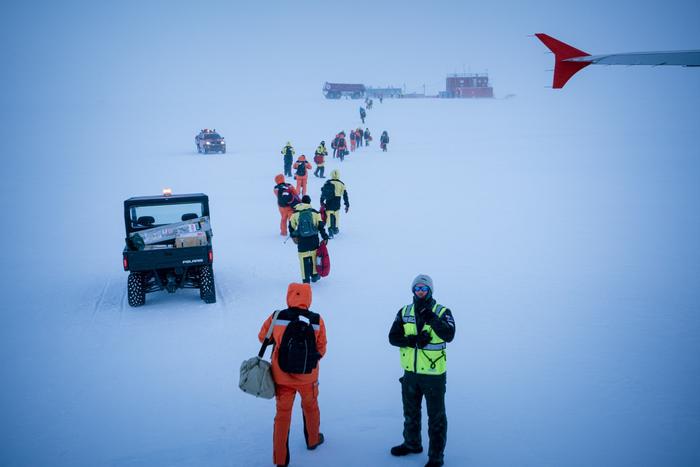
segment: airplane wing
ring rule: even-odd
[[[644,52],[598,55],[591,55],[543,33],[536,33],[536,37],[555,54],[555,66],[553,80],[553,89],[562,88],[571,77],[580,70],[591,64],[612,65],[648,65],[652,66],[671,65],[689,67],[700,67],[700,50],[656,52]]]
[[[618,54],[598,55],[594,56],[571,58],[567,61],[586,61],[593,64],[614,65],[649,65],[653,66],[670,65],[693,67],[700,66],[700,50],[689,50],[687,51],[645,52],[641,52]]]

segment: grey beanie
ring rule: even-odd
[[[411,292],[413,292],[413,289],[416,285],[421,283],[427,285],[430,289],[431,296],[434,291],[432,278],[426,274],[420,274],[414,278],[411,287]]]

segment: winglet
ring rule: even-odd
[[[565,61],[572,58],[589,56],[591,55],[560,41],[546,34],[536,32],[535,36],[547,47],[555,54],[555,64],[553,80],[553,88],[557,89],[562,88],[571,77],[580,70],[590,64],[590,62],[577,62]]]

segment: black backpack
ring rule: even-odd
[[[293,206],[294,202],[294,196],[290,190],[290,185],[286,183],[276,185],[277,191],[278,206],[282,207]]]
[[[316,339],[312,324],[306,319],[300,319],[297,317],[289,322],[283,334],[282,338],[278,351],[278,362],[281,369],[286,373],[299,374],[309,374],[316,368],[321,356],[318,351],[316,344]]]
[[[296,171],[296,175],[301,176],[305,176],[307,168],[306,167],[306,162],[304,161],[300,161],[298,166],[297,167]]]
[[[329,201],[335,198],[335,184],[330,181],[328,181],[322,186],[321,193],[322,197],[325,201]]]

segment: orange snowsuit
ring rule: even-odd
[[[294,211],[291,206],[278,206],[281,218],[280,223],[280,235],[287,236],[288,234],[287,228],[288,222]],[[285,179],[282,174],[278,174],[275,178],[276,185],[280,185],[285,183]],[[289,190],[294,196],[298,196],[297,192],[293,186],[289,185]],[[276,187],[272,189],[277,199],[278,193],[278,188]]]
[[[297,190],[301,195],[305,195],[307,190],[308,171],[312,169],[312,165],[306,160],[304,155],[301,155],[298,160],[294,163],[293,168],[295,172],[295,178],[297,182]],[[299,175],[298,172],[302,166],[304,167],[303,171],[304,175]]]
[[[278,351],[288,320],[285,320],[285,314],[290,313],[290,309],[301,309],[303,313],[309,308],[312,298],[312,292],[309,284],[290,283],[287,293],[287,304],[289,308],[281,311],[274,326],[271,339],[276,343],[274,347],[271,359],[271,369],[276,388],[276,413],[274,421],[273,440],[273,463],[277,465],[288,465],[289,459],[288,440],[293,406],[296,392],[300,392],[304,424],[304,431],[307,447],[313,448],[320,443],[319,431],[320,427],[320,411],[318,405],[318,385],[319,365],[309,374],[293,374],[282,372],[278,362]],[[318,324],[313,324],[317,349],[321,356],[325,355],[327,342],[324,320],[318,315]],[[260,342],[263,342],[272,321],[272,314],[263,324],[258,335]]]

